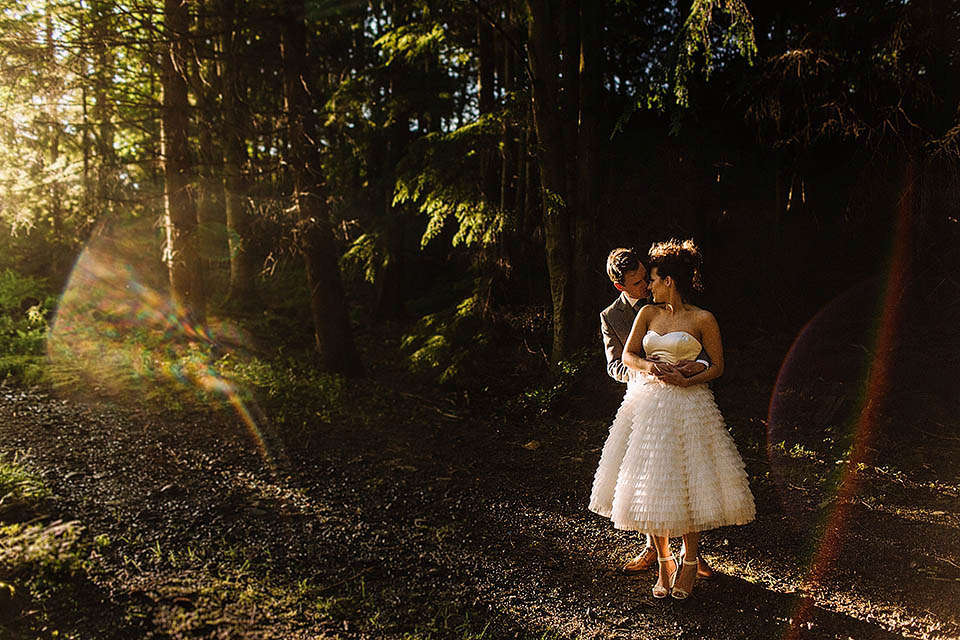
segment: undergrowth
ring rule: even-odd
[[[78,522],[53,520],[37,513],[42,501],[50,495],[40,477],[33,473],[19,456],[0,458],[0,593],[0,638],[57,637],[61,634],[51,616],[51,610],[79,606],[78,580],[82,580],[86,566],[84,546],[81,542],[82,528]]]
[[[403,337],[401,347],[407,359],[410,372],[424,374],[441,383],[457,383],[472,372],[472,363],[482,356],[482,351],[491,344],[492,327],[483,320],[480,301],[477,295],[470,295],[452,306],[433,313],[425,314]]]
[[[49,495],[49,491],[40,478],[30,471],[24,464],[20,455],[15,455],[9,459],[5,456],[0,456],[0,497],[0,505],[8,504],[12,501],[35,503]]]
[[[375,637],[388,634],[408,640],[436,640],[452,638],[470,640],[516,637],[535,639],[551,639],[559,637],[552,630],[518,637],[508,615],[476,609],[454,600],[431,600],[422,604],[415,619],[406,618],[395,606],[396,594],[394,587],[368,581],[363,570],[345,579],[326,581],[316,577],[294,578],[273,573],[268,557],[254,557],[258,552],[248,547],[228,547],[217,550],[200,551],[188,564],[204,569],[185,572],[192,577],[171,587],[160,587],[161,595],[169,601],[187,599],[193,604],[187,609],[172,607],[162,611],[156,616],[162,628],[174,637],[191,636],[209,628],[210,620],[216,620],[223,633],[238,633],[245,627],[267,623],[276,628],[327,628],[358,633],[363,637]]]
[[[50,313],[57,300],[51,293],[48,285],[44,279],[20,275],[11,269],[5,269],[0,272],[0,382],[11,382],[29,385],[42,381],[44,377],[43,357]]]
[[[594,354],[588,350],[581,350],[576,352],[569,358],[558,363],[552,375],[537,378],[534,384],[520,392],[514,401],[520,409],[533,412],[538,415],[544,415],[558,408],[562,401],[575,386],[583,381],[584,377],[597,374],[590,366],[594,361]]]
[[[286,412],[307,410],[313,415],[327,418],[341,406],[345,385],[339,376],[322,372],[311,362],[287,356],[265,354],[240,346],[222,347],[215,337],[190,341],[181,336],[172,336],[160,330],[143,327],[111,332],[108,323],[94,331],[101,343],[97,345],[82,344],[78,347],[54,341],[46,374],[54,388],[66,395],[94,395],[119,401],[132,398],[142,405],[175,410],[205,409],[230,410],[235,406],[256,404],[270,408],[276,419],[283,421]]]

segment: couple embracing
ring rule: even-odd
[[[713,572],[699,556],[699,532],[717,527],[752,522],[756,511],[743,464],[707,384],[722,375],[724,362],[719,328],[713,314],[690,303],[693,292],[700,289],[700,254],[692,240],[654,243],[646,266],[632,249],[616,249],[608,256],[607,273],[621,294],[600,316],[609,376],[627,384],[626,394],[610,429],[594,479],[589,509],[612,520],[615,528],[647,533],[647,548],[622,568],[632,574],[658,564],[658,575],[652,591],[654,597],[684,599],[691,594],[697,577],[709,577]],[[683,545],[679,559],[671,553],[669,540],[682,535]],[[645,304],[649,294],[653,304]]]

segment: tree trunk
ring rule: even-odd
[[[81,135],[83,184],[83,196],[81,202],[82,210],[91,211],[90,171],[91,149],[90,124],[90,116],[88,108],[88,86],[87,82],[81,82]],[[89,74],[88,58],[85,52],[81,52],[78,56],[80,74],[80,78],[87,78]],[[79,21],[79,32],[81,40],[88,38],[85,14],[81,14]]]
[[[385,176],[382,185],[383,218],[385,222],[382,233],[381,247],[385,255],[374,286],[375,318],[380,319],[394,318],[402,314],[404,303],[404,289],[402,285],[405,267],[404,248],[405,223],[403,217],[398,215],[393,203],[397,166],[411,141],[410,122],[413,116],[408,106],[403,106],[388,119],[392,122],[386,128],[387,139],[383,150],[381,175]],[[389,68],[390,76],[387,89],[393,101],[400,105],[405,105],[410,90],[409,71],[403,63],[395,62]],[[396,2],[390,4],[390,21],[397,27],[405,25],[410,21],[406,9]]]
[[[519,187],[517,195],[517,209],[522,212],[520,227],[524,238],[529,238],[534,234],[537,222],[540,217],[537,213],[536,196],[537,192],[536,185],[538,179],[535,175],[532,149],[536,134],[534,129],[532,113],[532,105],[528,105],[524,119],[518,162],[518,170],[520,177]]]
[[[110,90],[113,85],[115,61],[114,53],[106,43],[115,35],[110,12],[102,0],[98,0],[92,3],[93,20],[91,37],[95,64],[93,120],[97,125],[96,148],[97,159],[95,196],[97,211],[101,214],[108,214],[112,211],[117,161],[114,148],[115,126],[113,121],[114,113],[113,102],[110,97]]]
[[[198,229],[196,208],[190,188],[193,172],[187,135],[189,115],[189,109],[185,71],[185,44],[188,36],[189,16],[186,3],[181,0],[164,0],[164,8],[166,49],[161,57],[163,98],[162,107],[162,151],[165,187],[164,192],[166,243],[165,256],[168,268],[172,299],[178,315],[200,325],[205,321],[205,302],[198,246]]]
[[[555,366],[572,352],[576,345],[574,329],[575,313],[584,311],[577,308],[572,272],[573,228],[569,186],[567,180],[567,150],[564,143],[565,114],[557,110],[563,108],[560,70],[560,49],[557,42],[557,32],[563,22],[557,12],[562,6],[552,0],[526,0],[530,15],[529,51],[532,76],[533,120],[537,134],[544,231],[553,315],[553,340],[550,361]]]
[[[239,39],[237,29],[237,0],[222,0],[221,15],[223,19],[223,53],[222,72],[223,94],[223,118],[225,206],[229,251],[230,275],[227,304],[240,309],[249,309],[256,299],[255,281],[256,269],[251,248],[252,241],[250,216],[244,206],[248,186],[243,170],[247,157],[246,139],[247,123],[245,108],[246,85],[238,67]]]
[[[50,257],[50,271],[58,278],[65,275],[64,270],[69,268],[63,263],[65,240],[63,230],[63,188],[59,179],[53,178],[50,184],[50,207],[49,212],[50,216],[52,236],[51,241],[53,251]],[[61,133],[60,125],[54,121],[50,146],[50,159],[51,167],[55,170],[60,157],[60,150],[59,146]]]
[[[60,157],[60,141],[62,130],[55,99],[51,99],[53,113],[50,118],[49,131],[49,158],[51,175],[49,197],[50,201],[49,212],[52,235],[52,251],[50,257],[50,271],[59,278],[61,274],[61,259],[63,255],[62,247],[64,243],[63,232],[63,187],[60,180],[56,175],[57,167]],[[45,4],[45,32],[47,64],[54,65],[56,58],[56,52],[52,20],[52,8],[49,1]]]
[[[196,32],[204,36],[194,38],[191,45],[191,83],[197,88],[196,109],[198,122],[197,141],[198,169],[196,199],[198,226],[198,248],[203,272],[208,275],[221,266],[222,239],[216,231],[223,223],[225,217],[222,138],[217,135],[223,125],[222,82],[219,63],[222,57],[219,38],[210,37],[206,34],[222,32],[221,25],[214,17],[214,7],[209,7],[206,0],[193,0],[196,4]],[[212,289],[214,283],[221,282],[220,278],[209,278],[206,282],[207,296],[213,296],[223,293]]]
[[[480,116],[492,114],[496,107],[495,88],[495,59],[494,30],[483,13],[477,13],[478,69],[478,103]],[[498,191],[496,169],[496,150],[488,148],[482,151],[480,184],[484,199],[489,204],[495,203],[498,199]]]
[[[382,249],[386,254],[374,285],[375,317],[379,319],[396,318],[403,311],[403,289],[401,285],[403,274],[403,241],[404,225],[402,217],[398,216],[393,203],[396,168],[411,138],[409,127],[411,115],[407,110],[394,115],[392,124],[387,127],[387,140],[384,146],[383,165],[382,201],[385,224],[382,231]],[[390,83],[389,91],[394,95],[398,94],[397,86],[403,82],[399,80]]]
[[[318,100],[309,94],[307,77],[305,73],[306,53],[306,32],[303,0],[288,0],[285,4],[286,11],[282,19],[282,58],[284,91],[290,153],[290,163],[294,176],[295,197],[299,212],[301,248],[305,261],[315,329],[316,347],[324,368],[331,372],[353,375],[361,373],[361,365],[353,343],[339,269],[337,248],[330,223],[317,138],[318,129],[312,106]]]
[[[599,120],[602,94],[600,5],[578,0],[526,0],[529,13],[529,56],[532,90],[532,109],[537,140],[547,262],[552,295],[554,328],[551,360],[554,365],[588,343],[595,332],[596,286],[592,276],[598,188]]]
[[[504,118],[501,135],[501,154],[499,206],[502,212],[509,210],[512,205],[512,190],[516,190],[516,177],[514,173],[516,149],[517,144],[514,130],[507,118]],[[505,99],[514,88],[514,80],[513,76],[515,67],[513,50],[508,43],[504,43],[502,49],[503,58],[502,63],[502,76],[501,83]]]
[[[588,1],[580,3],[579,36],[580,49],[578,131],[576,157],[576,209],[574,262],[575,286],[577,293],[578,319],[592,320],[591,315],[582,311],[600,308],[597,294],[603,283],[596,281],[597,266],[589,263],[598,253],[595,246],[599,213],[599,190],[597,182],[602,173],[600,163],[603,156],[601,149],[600,113],[602,106],[603,87],[602,78],[602,3]],[[579,339],[589,340],[597,329],[582,321],[577,327]]]

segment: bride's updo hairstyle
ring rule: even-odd
[[[671,277],[679,293],[684,300],[689,300],[694,291],[699,292],[703,290],[700,272],[702,258],[698,249],[692,239],[682,240],[672,239],[668,241],[653,244],[648,252],[649,258],[649,270],[656,268],[660,278]]]

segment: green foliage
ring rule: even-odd
[[[765,143],[803,154],[813,151],[821,144],[856,140],[872,154],[898,148],[912,153],[923,152],[946,162],[945,168],[926,168],[947,173],[949,188],[938,185],[932,189],[955,190],[955,161],[960,153],[957,143],[959,129],[956,91],[938,80],[955,76],[957,34],[960,26],[956,16],[931,10],[931,4],[906,2],[820,9],[831,14],[826,22],[817,12],[803,12],[784,24],[777,24],[785,44],[768,53],[748,95],[747,117],[756,124]],[[814,26],[815,22],[829,24],[829,28]]]
[[[375,283],[378,277],[389,264],[391,257],[385,245],[383,234],[375,232],[367,232],[358,237],[342,257],[340,263],[342,268],[347,269],[354,268],[362,274],[363,280],[371,284]]]
[[[43,257],[52,265],[78,242],[94,222],[95,208],[91,197],[90,176],[101,170],[108,159],[90,153],[95,135],[91,135],[90,116],[103,116],[111,107],[106,106],[106,88],[98,92],[92,88],[110,73],[101,54],[101,68],[94,73],[89,72],[91,53],[89,44],[76,46],[77,39],[89,39],[89,33],[78,33],[77,24],[91,21],[81,14],[103,11],[103,3],[95,3],[96,9],[61,0],[28,1],[5,5],[0,25],[6,37],[0,44],[0,102],[4,105],[0,120],[0,219],[15,232],[38,231],[53,250]],[[103,187],[112,180],[104,169],[100,174]],[[118,70],[110,82],[125,76],[126,71]],[[105,26],[108,19],[97,16],[93,20]],[[144,65],[136,64],[137,73],[142,73]],[[95,107],[93,94],[100,96]]]
[[[490,329],[483,324],[480,300],[475,294],[462,300],[453,308],[423,316],[411,331],[403,337],[401,348],[406,352],[410,371],[429,374],[442,383],[453,383],[468,373],[469,364],[490,341]]]
[[[14,355],[10,356],[0,356],[0,382],[10,382],[25,386],[31,386],[45,383],[49,381],[45,357],[41,356],[21,355]]]
[[[678,105],[685,107],[689,105],[689,95],[688,88],[690,77],[696,68],[696,56],[702,53],[705,73],[708,78],[713,70],[714,49],[713,44],[714,33],[710,33],[714,23],[713,16],[714,11],[725,13],[730,19],[730,25],[724,30],[720,40],[722,48],[734,49],[751,64],[757,52],[757,44],[753,34],[753,18],[742,0],[693,0],[689,15],[684,23],[678,42],[677,64],[674,73],[675,78],[674,91]]]
[[[410,201],[417,203],[419,211],[427,216],[427,224],[421,239],[423,247],[443,233],[448,224],[456,224],[456,231],[451,238],[453,246],[489,245],[498,241],[508,224],[507,214],[485,201],[475,178],[481,174],[482,155],[480,149],[497,147],[500,126],[498,117],[490,115],[448,133],[431,133],[416,141],[399,167],[393,204],[400,204]]]
[[[555,369],[553,376],[544,382],[522,392],[518,399],[518,404],[524,409],[533,411],[541,415],[555,409],[569,391],[582,379],[585,372],[592,371],[590,365],[596,354],[591,350],[583,349],[573,353],[570,358],[560,361]]]
[[[36,381],[35,367],[39,364],[39,357],[45,352],[45,343],[48,330],[47,315],[56,300],[48,294],[48,286],[43,279],[19,275],[11,269],[0,270],[0,380],[10,376],[21,380]]]
[[[562,195],[548,189],[544,188],[542,192],[545,207],[546,215],[551,216],[556,216],[563,212],[564,208],[566,207],[566,203]]]
[[[6,502],[10,500],[34,502],[49,495],[49,491],[40,478],[26,467],[19,455],[14,455],[12,459],[0,455],[0,503]]]
[[[6,575],[29,573],[33,574],[27,583],[35,588],[50,580],[51,576],[45,574],[70,573],[80,568],[81,564],[75,550],[82,529],[77,522],[56,522],[49,524],[13,524],[0,527],[0,567]]]
[[[25,300],[31,298],[45,299],[48,308],[51,299],[48,294],[48,285],[44,279],[21,275],[10,269],[4,269],[0,274],[0,312],[9,313],[22,307]]]
[[[19,638],[59,637],[49,612],[80,607],[80,594],[77,587],[84,574],[82,527],[76,521],[66,522],[57,521],[50,523],[19,523],[0,526],[0,594],[4,605],[0,613],[0,628],[10,635],[0,633],[0,637]]]
[[[73,594],[71,578],[82,569],[79,540],[82,530],[78,522],[38,522],[35,518],[24,522],[0,522],[0,596],[4,605],[0,613],[0,628],[12,621],[18,624],[10,629],[13,637],[40,637],[39,633],[30,633],[22,626],[43,624],[45,606],[55,600],[62,603],[70,600]],[[0,456],[0,507],[14,506],[12,513],[19,513],[18,519],[27,519],[32,515],[38,502],[49,496],[49,491],[42,481],[24,462],[18,455],[11,459]],[[22,620],[13,620],[10,615],[27,606],[34,611]],[[7,514],[11,512],[5,507],[1,513]]]
[[[321,372],[311,364],[289,358],[269,358],[241,350],[225,352],[213,342],[189,342],[172,338],[168,332],[146,327],[117,330],[106,321],[92,331],[100,342],[107,344],[110,357],[93,362],[89,354],[98,351],[100,346],[84,343],[81,350],[71,351],[65,344],[53,349],[55,354],[50,374],[57,387],[69,392],[95,387],[100,394],[122,397],[135,393],[142,401],[175,409],[196,406],[224,409],[256,400],[273,404],[282,413],[284,407],[306,408],[316,415],[323,415],[340,405],[343,392],[343,380],[338,376]]]
[[[258,358],[229,355],[218,360],[216,365],[219,375],[232,381],[238,388],[256,390],[263,399],[281,408],[287,406],[302,408],[309,407],[315,412],[325,413],[342,404],[344,391],[344,380],[339,376],[322,372],[313,367],[291,359],[270,361]]]
[[[397,27],[378,39],[374,44],[383,50],[387,58],[386,62],[389,64],[400,58],[411,63],[427,57],[434,57],[450,47],[446,32],[440,24],[425,22],[419,22],[415,24]],[[457,55],[462,56],[461,61],[465,62],[466,52],[461,50]]]
[[[702,55],[705,73],[708,78],[713,68],[714,52],[713,41],[714,35],[711,31],[714,21],[713,17],[714,11],[719,11],[729,16],[730,24],[723,32],[720,41],[723,48],[734,49],[751,64],[757,51],[753,30],[753,19],[743,0],[693,0],[690,13],[685,22],[678,40],[678,55],[674,73],[674,92],[677,104],[683,107],[689,106],[689,80],[696,68],[696,60],[698,53]]]
[[[774,450],[795,459],[806,459],[815,461],[819,459],[817,452],[811,450],[798,443],[792,445],[792,447],[788,448],[785,441],[782,441],[773,445]]]
[[[633,29],[619,34],[620,41],[617,46],[635,58],[633,64],[619,72],[629,75],[636,73],[635,69],[643,69],[636,77],[631,93],[634,98],[614,125],[614,132],[622,131],[636,111],[646,109],[664,112],[676,106],[681,109],[673,115],[671,129],[675,134],[680,124],[679,113],[690,106],[689,91],[700,68],[708,79],[717,65],[739,57],[751,64],[757,51],[753,28],[753,18],[743,0],[693,0],[688,15],[682,16],[675,5],[666,7],[652,3],[620,2],[620,9],[629,8],[621,17]],[[714,14],[723,14],[724,24],[719,27]],[[640,36],[634,30],[642,26],[648,30]]]

